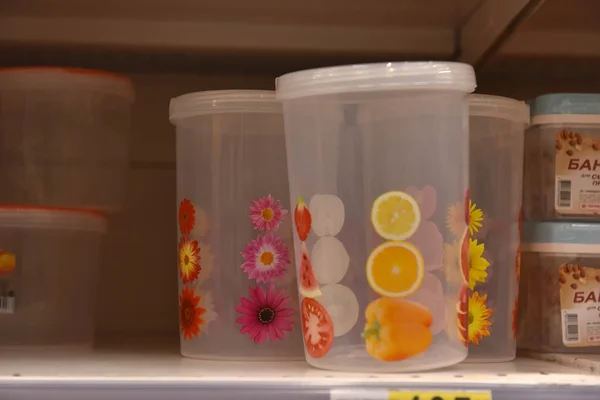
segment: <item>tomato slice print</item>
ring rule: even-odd
[[[333,322],[330,316],[324,307],[314,299],[305,297],[302,301],[302,323],[305,347],[309,355],[314,358],[321,358],[326,355],[332,346],[334,338]]]

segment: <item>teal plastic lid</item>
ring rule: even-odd
[[[536,98],[531,106],[532,114],[532,124],[569,123],[590,123],[595,124],[600,123],[600,95],[596,94],[572,93],[564,93],[560,94],[549,94],[540,96]]]
[[[522,228],[522,243],[546,243],[569,244],[575,244],[579,245],[584,244],[596,245],[600,246],[600,224],[586,223],[541,222],[537,223],[531,222],[524,222]]]

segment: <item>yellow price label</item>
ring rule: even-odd
[[[477,391],[443,392],[424,391],[390,391],[388,394],[388,400],[492,400],[491,392]]]

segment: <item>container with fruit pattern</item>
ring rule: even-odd
[[[544,223],[524,223],[522,250],[522,269],[520,286],[519,331],[518,344],[520,348],[536,351],[547,352],[582,353],[600,353],[600,225],[587,223],[544,222]]]
[[[524,196],[524,216],[526,220],[595,220],[600,213],[600,94],[550,94],[536,98],[532,105],[532,125],[525,135]]]
[[[283,100],[291,200],[295,205],[295,247],[301,299],[302,331],[307,362],[316,367],[335,370],[378,372],[395,372],[424,370],[452,365],[466,359],[468,343],[468,278],[470,249],[475,253],[472,258],[485,270],[485,257],[468,238],[468,168],[467,93],[475,88],[473,69],[465,64],[428,62],[358,65],[302,71],[277,78],[277,97]]]
[[[489,262],[484,275],[474,271],[470,282],[469,311],[471,315],[469,361],[482,362],[497,362],[513,360],[516,355],[516,314],[517,306],[520,230],[520,219],[522,191],[523,139],[525,129],[529,122],[529,108],[525,103],[509,98],[485,95],[469,95],[470,122],[470,208],[479,212],[474,217],[470,240],[475,241]],[[490,185],[502,189],[490,191]]]

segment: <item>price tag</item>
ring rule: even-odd
[[[391,391],[379,389],[367,390],[333,389],[330,394],[330,400],[493,400],[490,391],[427,391],[423,390],[403,391]]]
[[[424,391],[390,391],[388,394],[388,400],[491,400],[491,392],[473,391],[467,391],[453,392],[447,391],[442,392]]]

